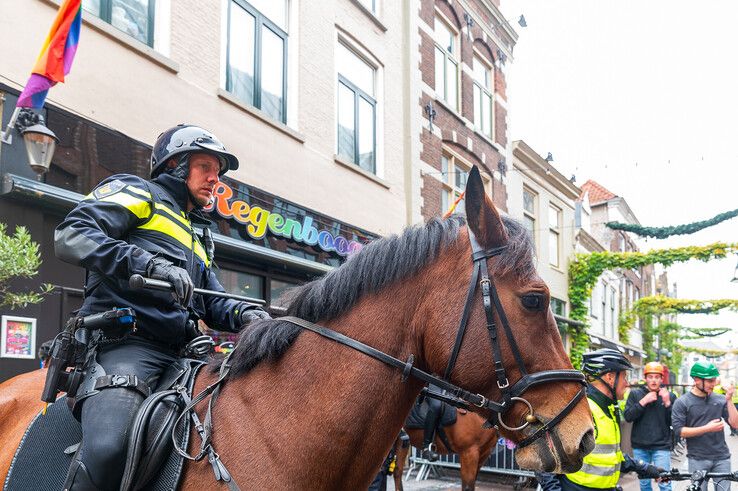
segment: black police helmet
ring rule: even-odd
[[[583,354],[582,371],[588,375],[597,377],[609,372],[618,372],[633,369],[632,364],[623,354],[616,350],[607,348],[603,348],[595,351]]]
[[[192,125],[181,124],[167,130],[160,134],[152,149],[151,162],[151,178],[156,177],[164,171],[166,163],[173,157],[188,152],[202,152],[212,154],[220,160],[221,168],[219,175],[223,175],[226,171],[238,169],[239,163],[236,156],[228,152],[220,141],[211,133],[200,127]]]

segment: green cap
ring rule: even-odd
[[[718,370],[714,364],[700,361],[695,363],[692,367],[690,371],[690,376],[693,377],[705,379],[716,378],[720,375]]]

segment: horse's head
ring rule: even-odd
[[[479,412],[499,427],[501,435],[520,444],[516,454],[517,462],[524,468],[554,472],[571,472],[579,469],[583,458],[594,446],[592,418],[583,391],[583,376],[574,370],[563,346],[549,303],[549,289],[535,271],[531,239],[522,225],[510,219],[502,219],[484,190],[478,170],[474,168],[469,175],[465,199],[468,230],[461,229],[459,240],[440,257],[429,280],[439,286],[430,297],[435,308],[425,310],[432,317],[426,320],[427,329],[439,329],[437,333],[426,332],[423,338],[423,349],[429,369],[447,375],[451,382],[481,395]]]

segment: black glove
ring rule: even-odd
[[[271,319],[271,316],[265,311],[259,307],[242,304],[238,309],[237,313],[240,323],[241,328],[255,321],[263,319]]]
[[[185,269],[175,266],[169,261],[161,257],[154,257],[149,263],[147,267],[147,275],[151,278],[166,281],[172,284],[174,299],[184,307],[188,307],[193,293],[194,285],[189,275]]]
[[[638,477],[644,479],[646,478],[651,479],[655,479],[660,478],[662,473],[668,472],[664,469],[650,464],[641,463],[643,464],[636,470]]]

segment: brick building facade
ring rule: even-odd
[[[422,121],[417,127],[419,134],[419,198],[416,208],[419,212],[411,221],[417,221],[444,214],[465,187],[465,174],[474,164],[479,167],[490,195],[500,210],[508,212],[505,178],[510,152],[507,120],[506,69],[510,62],[517,35],[499,11],[499,3],[480,0],[421,0],[417,19],[419,79],[417,85],[417,105],[415,112]]]

